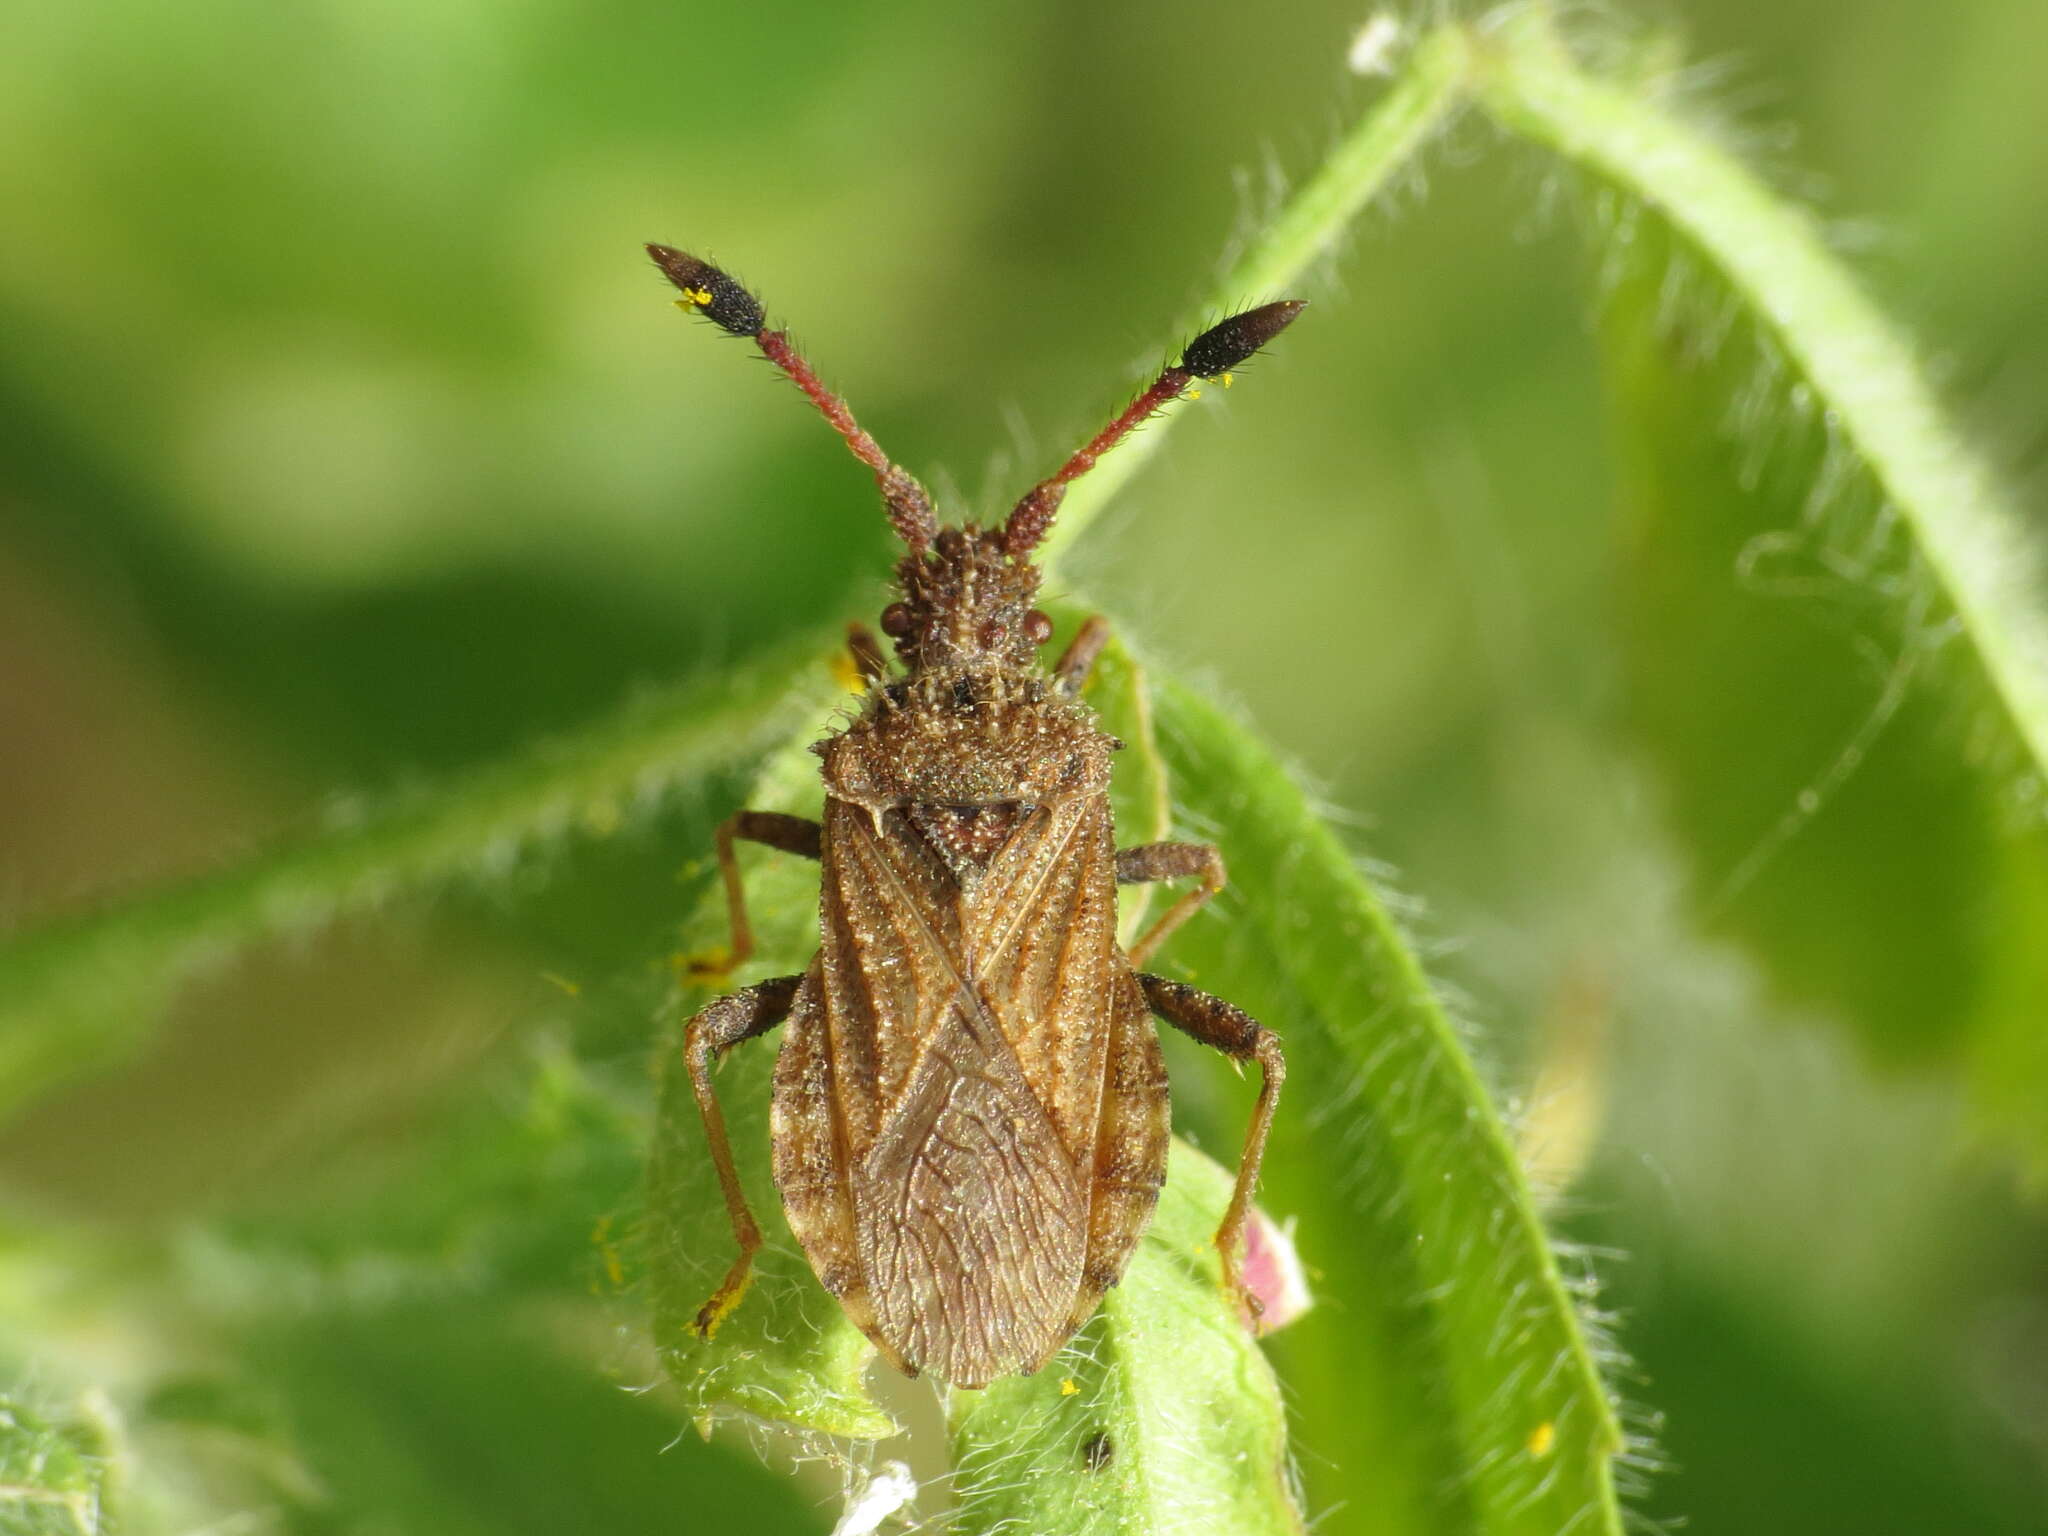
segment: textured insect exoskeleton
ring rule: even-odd
[[[658,244],[648,251],[694,311],[754,343],[804,391],[877,478],[890,521],[906,546],[880,627],[894,643],[900,674],[864,629],[852,641],[868,689],[856,720],[817,745],[826,795],[823,821],[745,810],[721,827],[716,845],[731,911],[733,964],[753,948],[733,843],[746,839],[821,861],[820,950],[807,971],[758,983],[711,1002],[686,1027],[688,1067],[740,1253],[696,1322],[707,1333],[741,1297],[761,1234],[740,1187],[709,1074],[722,1052],[788,1021],[773,1083],[773,1172],[790,1224],[820,1280],[895,1367],[967,1387],[1038,1368],[1068,1340],[1122,1275],[1163,1184],[1169,1137],[1168,1091],[1154,1015],[1238,1059],[1257,1058],[1263,1079],[1230,1204],[1216,1234],[1226,1281],[1237,1293],[1243,1228],[1285,1068],[1277,1038],[1233,1005],[1138,968],[1225,881],[1223,860],[1212,847],[1168,842],[1117,850],[1108,791],[1114,749],[1080,692],[1108,628],[1091,618],[1049,669],[1039,659],[1053,626],[1033,605],[1041,577],[1032,560],[1072,479],[1194,380],[1226,374],[1293,321],[1300,302],[1268,303],[1208,329],[1124,412],[993,527],[940,526],[925,490],[887,458],[738,283],[703,261]],[[1198,881],[1125,952],[1116,938],[1116,885],[1186,878]]]

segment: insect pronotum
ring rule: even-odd
[[[1285,1069],[1278,1038],[1233,1004],[1139,968],[1226,880],[1216,848],[1172,841],[1117,850],[1108,793],[1113,739],[1080,695],[1109,630],[1091,617],[1048,669],[1040,659],[1053,625],[1034,605],[1041,577],[1032,559],[1073,479],[1195,380],[1226,376],[1295,319],[1300,301],[1266,303],[1205,331],[1132,404],[993,527],[941,526],[925,489],[886,456],[743,288],[719,268],[665,245],[648,251],[693,311],[755,344],[810,400],[876,477],[889,520],[906,547],[879,628],[894,642],[900,673],[868,630],[855,626],[850,646],[867,688],[853,723],[817,744],[826,796],[822,822],[769,811],[740,811],[721,826],[715,842],[730,911],[734,966],[754,947],[734,845],[744,839],[821,862],[820,950],[805,972],[759,982],[711,1002],[686,1027],[687,1068],[740,1252],[694,1325],[708,1335],[742,1297],[762,1235],[738,1179],[710,1071],[724,1052],[787,1021],[772,1088],[773,1173],[790,1225],[822,1284],[896,1368],[968,1388],[1045,1364],[1121,1278],[1163,1185],[1170,1131],[1167,1081],[1153,1016],[1263,1072],[1231,1200],[1216,1234],[1226,1285],[1257,1315],[1239,1275],[1244,1226]],[[1125,952],[1116,938],[1116,885],[1184,879],[1197,881]]]

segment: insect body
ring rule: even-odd
[[[860,716],[817,746],[827,800],[822,821],[743,810],[717,836],[738,964],[753,948],[733,844],[745,839],[821,861],[820,948],[808,971],[755,984],[710,1003],[686,1027],[687,1065],[740,1254],[695,1324],[707,1334],[740,1298],[762,1236],[741,1190],[709,1072],[725,1050],[788,1021],[773,1080],[773,1169],[790,1224],[821,1281],[894,1366],[968,1388],[1039,1367],[1073,1335],[1125,1269],[1163,1183],[1169,1135],[1167,1086],[1154,1015],[1239,1059],[1257,1058],[1263,1079],[1232,1199],[1216,1235],[1228,1284],[1256,1311],[1238,1276],[1243,1227],[1285,1067],[1276,1037],[1233,1005],[1137,968],[1225,881],[1216,849],[1173,842],[1116,850],[1108,791],[1114,739],[1101,731],[1080,690],[1109,632],[1091,618],[1049,669],[1039,659],[1053,626],[1033,605],[1041,577],[1032,559],[1071,481],[1138,424],[1198,379],[1227,374],[1286,326],[1303,306],[1292,301],[1255,308],[1206,331],[1142,396],[993,528],[941,527],[925,490],[889,460],[736,281],[699,259],[658,244],[648,251],[694,310],[756,345],[798,385],[875,474],[891,522],[907,548],[895,571],[901,596],[880,615],[902,669],[894,672],[874,637],[856,628],[852,649],[868,685]],[[1116,884],[1189,878],[1198,881],[1125,953],[1116,939]]]

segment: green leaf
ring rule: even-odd
[[[1505,123],[1623,189],[1670,222],[1726,282],[1782,348],[1792,371],[1813,391],[1808,411],[1830,412],[1844,447],[1873,475],[1913,541],[2035,770],[2048,772],[2048,624],[2040,554],[1993,478],[1945,418],[1918,358],[1833,255],[1806,210],[1776,195],[1707,132],[1651,101],[1644,92],[1600,80],[1576,65],[1540,5],[1522,12],[1498,30],[1498,49],[1482,48],[1476,78],[1479,96]]]
[[[110,1487],[114,1479],[113,1430],[110,1408],[96,1399],[88,1401],[76,1414],[60,1420],[14,1397],[0,1396],[0,1530],[11,1536],[100,1536],[111,1527]]]
[[[677,1430],[673,1404],[592,1368],[585,1343],[564,1349],[562,1325],[576,1314],[560,1309],[546,1317],[501,1305],[480,1310],[464,1301],[409,1301],[288,1319],[249,1331],[236,1341],[247,1368],[286,1403],[306,1471],[298,1529],[388,1531],[397,1536],[516,1536],[577,1530],[782,1533],[815,1532],[820,1527],[807,1491],[754,1462],[742,1446],[705,1445]]]
[[[1298,1429],[1311,1512],[1324,1530],[1381,1533],[1619,1531],[1613,1464],[1625,1445],[1588,1339],[1503,1125],[1414,947],[1392,916],[1396,900],[1367,877],[1317,806],[1268,749],[1200,690],[1168,681],[1156,687],[1157,726],[1185,833],[1214,839],[1228,858],[1233,884],[1166,949],[1173,971],[1249,1010],[1282,1035],[1291,1069],[1267,1163],[1262,1205],[1297,1224],[1297,1241],[1322,1303],[1275,1340]]]
[[[1828,249],[1812,219],[1644,89],[1598,79],[1577,65],[1538,14],[1505,28],[1475,66],[1481,97],[1508,126],[1554,148],[1588,173],[1604,271],[1600,327],[1622,482],[1621,606],[1630,724],[1655,758],[1671,823],[1693,851],[1705,918],[1757,954],[1787,1002],[1843,1016],[1882,1062],[1946,1067],[1971,1082],[1981,1116],[2048,1169],[2048,1050],[2038,1024],[2048,1006],[2048,837],[2040,789],[2048,752],[2048,582],[2014,510],[1939,408],[1916,357]]]
[[[635,1070],[659,1001],[649,989],[617,1003],[634,1011],[640,1028],[631,1055],[614,1064],[578,1060],[551,1031],[463,1074],[406,1133],[349,1140],[312,1165],[267,1183],[176,1244],[180,1286],[200,1308],[231,1328],[310,1306],[347,1310],[375,1297],[452,1298],[471,1305],[623,1289],[636,1259],[634,1237],[649,1118],[645,1081]]]
[[[763,750],[813,707],[827,685],[829,645],[815,641],[747,668],[679,685],[572,735],[381,808],[341,817],[325,835],[102,912],[17,936],[0,949],[0,1115],[65,1078],[102,1067],[137,1046],[179,984],[194,968],[267,935],[301,930],[443,881],[499,881],[539,846],[570,837],[606,837],[646,816],[665,795]]]
[[[1176,1142],[1160,1204],[1127,1276],[1067,1349],[1033,1377],[1008,1377],[981,1391],[955,1391],[950,1400],[959,1505],[954,1528],[964,1536],[977,1533],[1057,1531],[1082,1536],[1148,1536],[1207,1529],[1243,1536],[1296,1536],[1305,1529],[1287,1471],[1287,1446],[1278,1382],[1222,1288],[1213,1232],[1231,1191],[1231,1175],[1184,1143]]]

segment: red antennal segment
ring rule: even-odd
[[[853,453],[872,470],[881,489],[892,527],[914,553],[925,550],[937,532],[937,520],[929,496],[911,474],[894,464],[856,420],[843,400],[827,388],[805,359],[798,354],[784,331],[766,329],[765,315],[758,301],[724,271],[673,247],[651,243],[645,248],[657,266],[682,294],[681,305],[700,314],[732,334],[752,338],[763,354],[795,383],[845,441]]]
[[[1197,337],[1185,350],[1177,364],[1165,368],[1152,385],[1049,478],[1039,483],[1019,501],[1004,524],[1004,549],[1012,559],[1026,560],[1048,534],[1069,483],[1095,466],[1100,457],[1171,400],[1181,395],[1196,378],[1215,378],[1242,364],[1293,321],[1307,301],[1278,301],[1235,315]]]

